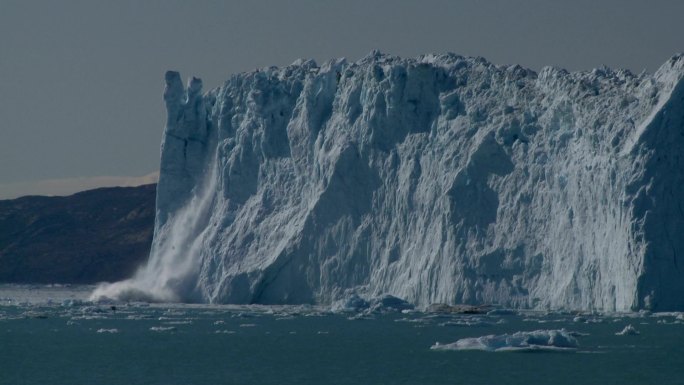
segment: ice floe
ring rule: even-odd
[[[460,339],[453,343],[445,344],[436,343],[430,348],[433,350],[479,350],[495,352],[516,351],[575,351],[579,346],[577,339],[569,332],[563,329],[558,330],[539,330],[527,332],[523,331],[516,332],[512,334],[490,335],[480,337]]]
[[[176,329],[176,327],[170,326],[167,327],[163,326],[156,326],[154,327],[150,327],[149,331],[162,332],[171,331],[175,331]]]
[[[640,334],[631,324],[626,326],[625,327],[622,331],[618,332],[615,333],[615,335],[623,336],[628,335],[638,335]]]

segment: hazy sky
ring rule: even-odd
[[[357,60],[375,48],[400,56],[447,52],[484,57],[497,64],[517,63],[536,69],[549,64],[573,70],[594,68],[602,64],[651,72],[673,54],[684,50],[684,1],[589,0],[557,1],[470,0],[466,1],[223,1],[60,1],[0,0],[0,198],[24,194],[49,193],[44,186],[82,181],[72,187],[77,190],[87,178],[107,176],[130,177],[146,175],[158,170],[159,147],[165,115],[161,98],[164,72],[168,69],[180,70],[183,77],[194,75],[204,78],[205,90],[217,86],[231,74],[269,65],[285,66],[300,57],[313,58],[320,62],[336,56]]]

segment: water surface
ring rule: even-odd
[[[211,306],[163,304],[102,304],[83,302],[89,293],[90,287],[54,287],[0,286],[0,383],[5,384],[600,384],[678,384],[684,377],[684,317],[680,314],[583,315],[556,313],[523,313],[507,315],[447,315],[416,313],[396,313],[361,315],[350,313],[334,313],[310,307]],[[439,351],[429,349],[437,342],[448,344],[460,339],[525,331],[563,329],[577,336],[579,348],[561,352],[539,351],[535,352]],[[615,335],[630,323],[640,335]]]

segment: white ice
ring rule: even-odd
[[[625,326],[623,330],[619,332],[616,332],[615,334],[620,336],[631,335],[638,335],[640,334],[631,324],[626,326]]]
[[[473,338],[467,338],[461,339],[453,343],[445,344],[436,343],[430,348],[433,350],[480,350],[496,352],[515,351],[534,351],[538,350],[559,351],[573,351],[579,347],[577,340],[570,333],[563,329],[559,330],[539,330],[528,332],[521,331],[512,334],[494,335],[490,335]]]
[[[423,308],[433,303],[492,304],[513,308],[625,311],[644,308],[659,310],[684,310],[684,211],[684,135],[684,56],[674,56],[654,74],[633,75],[628,71],[602,68],[580,73],[545,67],[539,73],[517,66],[498,66],[483,59],[447,54],[404,59],[375,52],[358,61],[332,60],[320,66],[311,60],[234,75],[222,86],[203,94],[199,78],[184,87],[177,72],[167,72],[164,96],[168,116],[162,147],[155,233],[150,260],[132,279],[98,288],[92,296],[157,301],[283,304],[334,304],[353,292],[366,299],[390,294]]]

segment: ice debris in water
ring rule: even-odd
[[[563,329],[558,330],[539,330],[528,332],[520,331],[512,334],[494,335],[490,335],[473,338],[465,338],[449,344],[441,344],[438,342],[431,347],[432,350],[479,350],[496,352],[513,351],[534,351],[538,350],[559,351],[573,351],[577,349],[579,345],[575,337],[569,332]]]
[[[331,306],[331,311],[336,312],[356,312],[368,309],[370,307],[370,303],[355,293],[345,298],[337,301]]]
[[[367,314],[374,313],[402,312],[406,313],[414,310],[414,305],[403,299],[387,294],[367,300],[356,294],[351,294],[345,298],[334,302],[330,308],[331,312],[362,312]]]
[[[26,318],[45,319],[49,318],[48,317],[48,315],[46,312],[36,311],[31,310],[23,313],[23,316]]]
[[[105,328],[101,328],[97,330],[97,333],[108,333],[112,334],[117,333],[120,331],[116,328],[107,329]]]
[[[174,331],[176,330],[176,327],[171,326],[167,327],[161,326],[156,326],[154,327],[150,327],[150,329],[149,330],[157,332]]]
[[[638,335],[640,334],[631,324],[626,326],[625,327],[622,331],[618,332],[615,333],[615,334],[620,336],[631,335]]]
[[[481,317],[467,316],[462,317],[454,318],[448,321],[437,324],[442,327],[447,326],[457,326],[461,327],[484,326],[491,326],[495,324],[502,324],[507,322],[503,319],[499,319],[495,322],[491,319]]]
[[[392,312],[399,311],[410,310],[414,309],[414,306],[405,300],[391,295],[385,295],[378,298],[372,299],[370,306],[370,311],[375,312]]]
[[[514,310],[510,309],[495,309],[488,311],[486,314],[489,316],[500,316],[515,315],[518,313]]]
[[[66,307],[75,307],[84,306],[92,303],[90,302],[77,299],[67,299],[61,302],[61,306]]]

